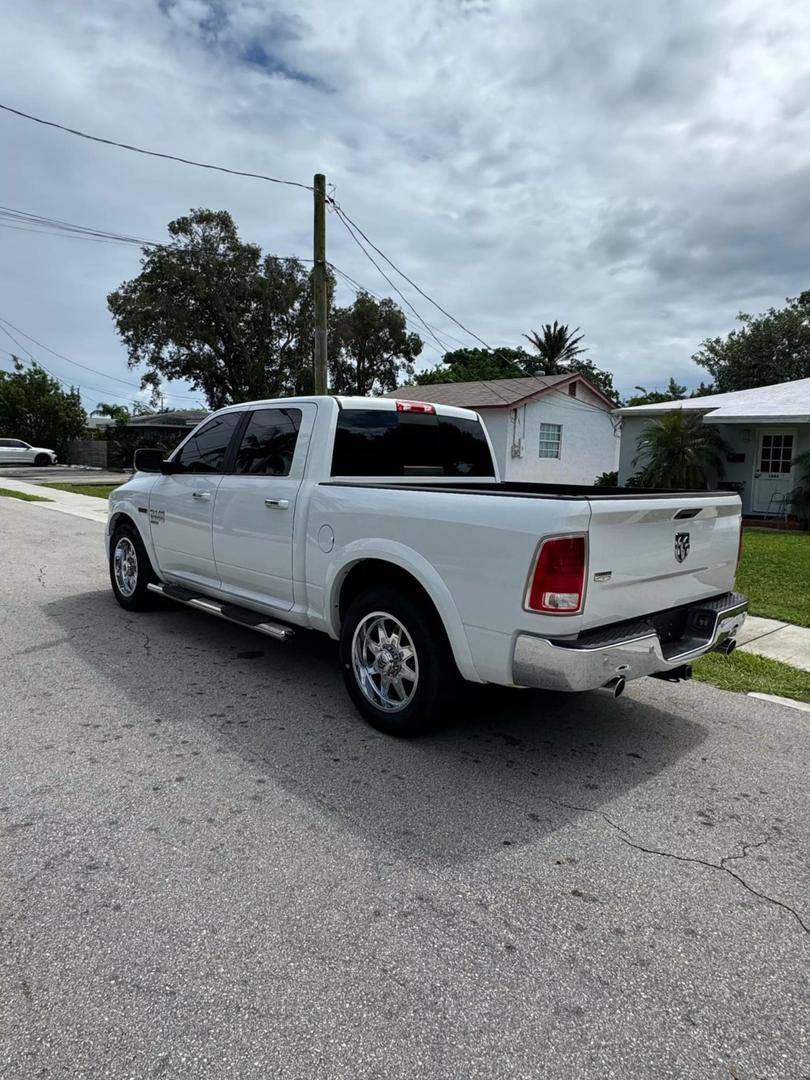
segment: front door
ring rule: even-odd
[[[212,524],[215,496],[220,483],[230,443],[244,414],[240,411],[216,415],[196,431],[171,458],[176,472],[158,477],[150,493],[149,510],[150,527],[159,571],[172,580],[216,588],[218,580],[213,553]]]
[[[302,403],[289,407],[260,407],[251,411],[228,474],[224,476],[217,490],[214,509],[213,532],[214,556],[222,589],[250,605],[264,605],[288,611],[293,605],[293,525],[297,500],[303,477],[309,440],[317,409],[315,403]]]
[[[767,428],[760,430],[758,438],[758,452],[755,464],[753,511],[762,514],[776,514],[783,510],[783,498],[792,488],[792,463],[795,452],[795,431],[787,428]]]

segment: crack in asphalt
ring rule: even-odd
[[[680,862],[696,864],[728,875],[754,896],[789,913],[805,933],[810,934],[810,926],[792,906],[753,887],[740,875],[726,865],[728,862],[745,859],[749,852],[765,845],[773,838],[769,835],[756,842],[740,842],[740,852],[723,856],[717,863],[694,856],[682,855],[643,845],[637,842],[627,830],[618,824],[602,811],[595,808],[570,803],[551,795],[535,796],[562,808],[596,815],[608,824],[610,828],[616,832],[623,843],[640,852],[674,860]]]
[[[142,647],[146,653],[147,657],[151,657],[151,641],[150,637],[144,630],[134,628],[137,620],[129,618],[123,621],[123,626],[125,630],[131,633],[139,635],[143,638]]]

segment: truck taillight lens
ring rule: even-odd
[[[738,571],[743,552],[743,529],[741,524],[740,529],[738,545],[737,560],[735,568],[735,576]]]
[[[582,606],[585,582],[586,564],[585,536],[553,537],[543,542],[537,557],[527,599],[527,607],[531,610],[544,613],[571,614],[579,612]]]

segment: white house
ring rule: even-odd
[[[739,491],[746,515],[767,515],[782,512],[786,495],[798,486],[801,470],[792,464],[797,456],[810,450],[810,378],[778,384],[691,399],[638,406],[619,410],[622,420],[619,482],[623,483],[639,470],[637,441],[644,428],[652,419],[667,412],[682,409],[703,413],[704,424],[717,425],[729,448],[722,477],[708,477],[712,487]]]
[[[471,408],[480,414],[491,439],[502,478],[511,481],[591,484],[599,474],[617,469],[619,449],[618,419],[615,415],[615,403],[581,375],[573,374],[412,386],[397,389],[386,395],[403,400],[413,400]]]

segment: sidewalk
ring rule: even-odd
[[[49,488],[39,485],[0,476],[0,487],[49,500],[48,502],[39,502],[30,504],[45,509],[80,517],[105,524],[107,516],[107,500],[96,497],[83,495]],[[0,497],[0,506],[4,500]]]
[[[794,667],[810,672],[810,629],[774,620],[749,615],[737,637],[738,647],[742,650],[780,661]]]

